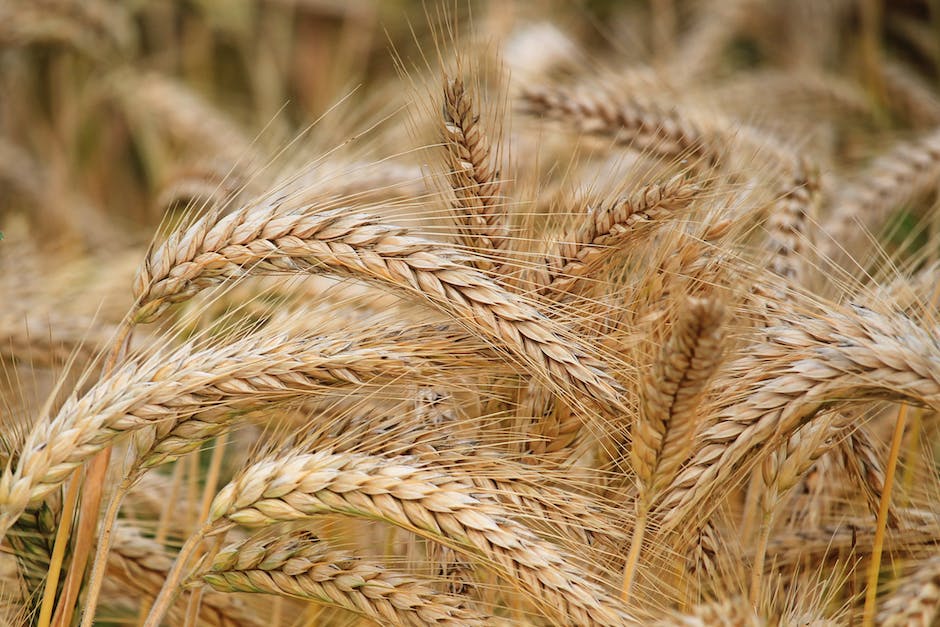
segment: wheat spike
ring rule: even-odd
[[[579,624],[620,625],[634,621],[604,590],[573,568],[553,547],[534,536],[529,530],[505,517],[495,502],[478,496],[477,488],[432,468],[412,465],[407,458],[396,460],[365,455],[320,453],[296,453],[264,460],[247,467],[235,480],[223,488],[212,503],[210,521],[225,520],[251,526],[303,519],[328,512],[383,520],[442,543],[472,557],[525,588],[526,595],[543,612],[557,620]]]
[[[407,625],[417,627],[428,625],[483,625],[485,620],[462,605],[458,599],[435,592],[429,584],[409,575],[389,570],[375,562],[356,557],[349,552],[333,549],[326,543],[308,533],[300,532],[277,538],[266,536],[252,538],[225,548],[217,555],[203,579],[217,590],[224,592],[240,591],[284,595],[340,607],[370,619],[380,625]]]
[[[921,561],[916,571],[904,580],[897,590],[883,601],[877,617],[877,624],[882,627],[928,627],[934,623],[940,609],[940,558],[934,557]]]
[[[718,420],[704,434],[693,457],[670,488],[661,505],[666,526],[678,523],[694,509],[718,486],[732,478],[751,454],[788,438],[796,428],[812,419],[822,409],[840,400],[849,401],[864,398],[895,399],[936,406],[940,403],[940,385],[934,365],[940,357],[940,350],[933,336],[904,316],[885,316],[855,305],[851,310],[831,313],[827,318],[803,317],[765,330],[767,341],[751,348],[751,355],[742,358],[733,370],[748,381],[741,393],[730,396],[739,400],[718,413]],[[770,370],[761,372],[761,363]]]
[[[465,263],[465,257],[434,242],[411,236],[406,228],[382,224],[373,219],[341,209],[317,213],[315,207],[305,207],[298,211],[285,211],[286,198],[275,197],[258,207],[250,206],[222,217],[211,216],[176,234],[147,258],[136,279],[135,290],[141,306],[136,318],[141,321],[151,320],[171,303],[184,300],[207,285],[248,272],[325,272],[378,282],[417,297],[448,314],[544,374],[546,381],[581,390],[605,404],[619,405],[617,383],[594,363],[568,332],[518,296],[507,291]]]
[[[485,255],[505,248],[508,232],[505,213],[501,206],[501,186],[496,160],[499,156],[492,154],[491,144],[481,123],[477,107],[463,80],[446,78],[443,93],[444,141],[447,157],[448,177],[455,196],[455,215],[462,244]],[[494,264],[485,260],[475,260],[474,265],[483,270],[490,270]]]

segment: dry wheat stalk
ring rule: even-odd
[[[476,488],[432,467],[416,466],[406,458],[396,460],[365,455],[323,453],[296,453],[270,458],[247,467],[215,497],[211,509],[210,522],[224,520],[251,526],[263,525],[331,513],[382,520],[440,542],[489,566],[525,591],[526,597],[548,616],[560,621],[581,624],[616,625],[635,622],[604,590],[572,567],[551,545],[538,539],[528,529],[506,518],[494,501],[481,496]]]
[[[343,209],[317,213],[314,206],[286,212],[282,206],[290,201],[277,195],[258,206],[250,206],[222,217],[214,214],[173,235],[171,239],[148,256],[134,284],[139,301],[138,321],[153,319],[171,303],[178,302],[222,278],[242,275],[249,271],[286,272],[324,272],[375,281],[417,297],[437,307],[542,373],[546,381],[581,390],[605,405],[619,406],[617,383],[588,357],[571,335],[518,296],[508,292],[476,270],[466,265],[466,258],[431,241],[411,236],[408,229],[379,223],[372,219]]]
[[[483,625],[485,620],[463,605],[459,599],[435,592],[430,584],[410,575],[389,570],[376,562],[358,558],[348,551],[334,549],[309,533],[299,532],[276,538],[268,536],[254,537],[223,549],[214,559],[209,571],[201,577],[215,589],[224,592],[257,592],[289,596],[329,605],[334,605],[363,616],[381,625],[410,625],[417,627],[428,625]]]
[[[492,154],[490,141],[481,123],[478,108],[462,79],[445,78],[443,106],[444,145],[446,150],[449,182],[455,195],[454,213],[462,244],[471,250],[486,255],[505,249],[508,234],[498,171],[498,154]],[[478,268],[489,271],[494,263],[479,259],[473,263]]]

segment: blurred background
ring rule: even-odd
[[[936,86],[940,65],[940,2],[936,0],[728,0],[642,0],[571,2],[432,2],[348,0],[125,0],[0,0],[0,225],[8,240],[29,232],[46,244],[80,253],[148,241],[167,211],[187,200],[237,187],[233,164],[254,172],[295,139],[293,154],[322,155],[381,120],[385,122],[357,143],[357,159],[381,159],[422,141],[401,127],[413,91],[406,88],[416,75],[440,73],[436,57],[451,47],[463,48],[464,56],[485,55],[508,66],[520,78],[562,68],[551,55],[569,56],[568,73],[596,68],[599,59],[614,72],[649,66],[668,78],[676,58],[684,65],[707,61],[709,70],[694,76],[693,88],[747,72],[809,68],[830,73],[831,79],[860,85],[875,111],[864,123],[884,129],[918,122],[900,99],[891,97],[886,73],[901,71],[929,89]],[[758,99],[747,98],[751,117],[767,118]]]

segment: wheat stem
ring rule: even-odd
[[[896,418],[888,459],[885,470],[885,477],[876,525],[876,531],[873,543],[872,556],[866,576],[866,586],[865,601],[862,620],[863,627],[873,627],[877,609],[877,588],[888,517],[889,512],[895,472],[900,453],[908,412],[908,404],[902,404]]]

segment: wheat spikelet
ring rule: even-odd
[[[329,512],[383,520],[433,539],[481,561],[524,588],[527,597],[538,605],[539,609],[558,620],[580,624],[619,625],[633,621],[608,594],[570,566],[550,545],[541,541],[525,528],[507,519],[494,502],[479,498],[474,487],[431,468],[409,465],[407,459],[395,460],[359,455],[320,452],[312,454],[295,453],[258,462],[244,469],[236,479],[221,490],[212,503],[210,521],[224,520],[252,526],[302,519]]]
[[[444,142],[447,156],[448,178],[456,198],[454,208],[462,244],[485,255],[505,248],[508,231],[505,221],[505,212],[501,207],[501,186],[496,161],[498,155],[491,154],[490,142],[482,126],[477,108],[462,79],[445,78],[443,111],[444,121]],[[473,264],[484,270],[491,269],[492,263],[480,259]]]
[[[253,538],[225,548],[217,555],[203,579],[215,589],[223,592],[240,591],[285,595],[343,608],[384,625],[483,625],[484,621],[454,598],[433,591],[431,586],[417,578],[389,570],[375,562],[355,557],[348,551],[337,550],[309,534],[301,532],[278,538],[267,537]]]

